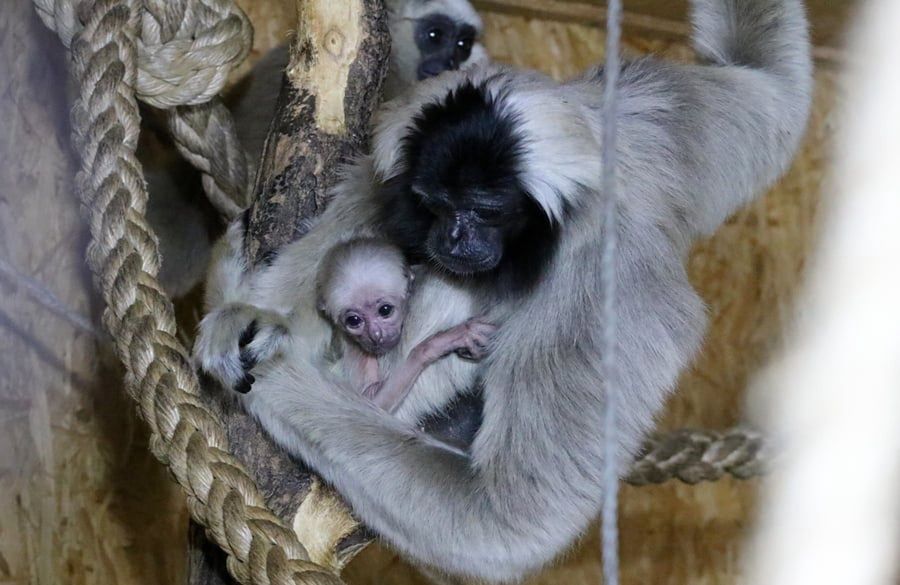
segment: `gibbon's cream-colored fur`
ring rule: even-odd
[[[486,65],[424,81],[407,97],[388,105],[379,116],[372,155],[351,167],[324,214],[304,238],[284,248],[269,266],[249,270],[240,259],[240,228],[233,226],[209,283],[209,305],[196,348],[199,365],[228,387],[243,376],[237,340],[253,319],[267,321],[250,344],[256,381],[243,403],[281,445],[308,463],[343,494],[361,520],[408,558],[441,571],[497,581],[515,580],[547,563],[578,537],[601,508],[603,385],[600,376],[600,251],[604,236],[600,159],[602,70],[596,69],[573,81],[559,84],[537,73]],[[618,259],[613,277],[618,280],[619,461],[626,466],[685,367],[698,351],[706,323],[703,303],[689,283],[683,264],[691,242],[716,230],[728,216],[776,181],[787,169],[805,130],[812,84],[807,22],[800,0],[694,0],[693,7],[694,43],[704,64],[683,66],[650,57],[625,63],[620,74],[618,126]],[[487,319],[499,326],[488,357],[476,365],[448,359],[429,368],[408,397],[409,407],[397,418],[375,409],[320,365],[315,352],[330,329],[314,310],[315,260],[333,244],[354,237],[379,235],[381,185],[411,164],[402,143],[426,107],[445,108],[448,92],[471,85],[488,97],[495,116],[514,121],[521,145],[518,178],[555,227],[558,242],[535,284],[525,295],[510,297],[485,286],[474,287],[438,268],[423,271],[398,355],[415,340],[488,309]],[[471,388],[476,379],[484,395],[483,421],[467,454],[453,450],[418,431],[414,420]]]

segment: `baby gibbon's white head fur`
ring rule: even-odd
[[[395,347],[399,340],[413,277],[402,252],[396,247],[385,241],[373,238],[359,238],[336,245],[325,255],[318,269],[316,285],[318,305],[326,317],[366,351],[378,355]]]

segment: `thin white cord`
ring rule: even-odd
[[[617,88],[620,65],[619,49],[622,12],[621,0],[610,0],[608,4],[606,50],[604,74],[603,103],[602,185],[605,202],[601,264],[602,310],[603,319],[601,368],[605,385],[604,439],[602,523],[601,527],[604,585],[618,585],[619,580],[618,533],[618,486],[617,435],[618,385],[617,358],[616,266],[618,221],[617,212],[618,197],[616,185],[616,152]]]

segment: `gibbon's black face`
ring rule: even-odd
[[[546,215],[527,193],[519,178],[523,147],[514,117],[500,114],[491,99],[482,88],[468,84],[456,89],[442,102],[426,106],[415,120],[413,129],[405,139],[403,149],[407,171],[384,184],[386,206],[383,221],[388,235],[414,258],[432,263],[454,274],[466,276],[498,273],[512,279],[508,284],[514,288],[532,282],[541,271],[554,246],[555,234]]]
[[[472,25],[464,23],[458,23],[446,15],[437,13],[425,16],[417,21],[414,32],[414,39],[421,56],[417,72],[418,80],[438,75],[444,71],[455,70],[462,64],[469,59],[477,32]]]

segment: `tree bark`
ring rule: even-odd
[[[327,191],[337,182],[341,163],[349,162],[353,155],[365,149],[369,136],[369,120],[381,97],[381,85],[386,69],[390,46],[382,0],[298,0],[298,33],[291,47],[291,55],[275,116],[263,150],[255,187],[256,200],[252,206],[246,243],[248,256],[256,261],[302,235],[302,220],[318,215],[324,207]]]
[[[255,180],[255,198],[250,210],[246,244],[247,256],[257,262],[281,246],[303,235],[302,220],[315,216],[323,209],[327,191],[338,179],[339,166],[367,148],[370,117],[379,102],[390,49],[390,43],[383,0],[298,0],[297,33],[292,43],[290,60]],[[338,572],[370,540],[332,490],[322,486],[310,470],[288,456],[266,438],[257,424],[240,409],[222,407],[222,415],[232,449],[250,471],[274,512],[296,529],[312,560]],[[222,585],[232,583],[222,568],[221,551],[205,541],[202,531],[192,528],[189,580],[190,585]]]

